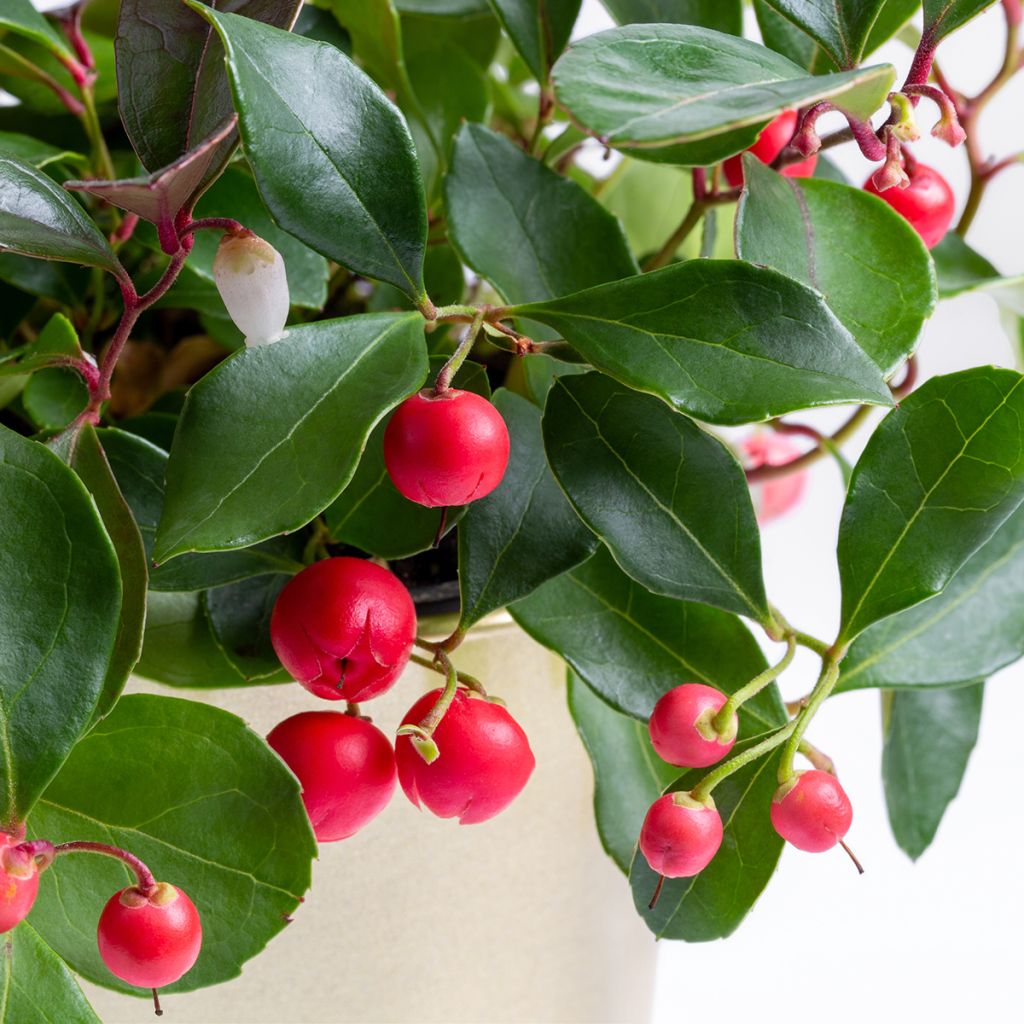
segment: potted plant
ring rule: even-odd
[[[1021,67],[1018,0],[817,5],[757,0],[755,38],[743,38],[743,5],[605,3],[619,27],[568,43],[580,0],[242,1],[226,12],[199,0],[99,0],[43,16],[26,0],[0,0],[0,85],[20,101],[0,111],[0,497],[0,736],[6,809],[0,839],[8,1019],[133,1020],[127,995],[208,992],[173,1000],[179,1019],[322,1019],[644,1019],[656,936],[702,942],[731,935],[769,882],[785,842],[809,852],[845,847],[855,802],[813,740],[814,714],[837,691],[874,687],[885,703],[887,801],[896,841],[914,857],[931,842],[975,741],[984,679],[1022,655],[1015,613],[1024,482],[1024,387],[1017,371],[983,366],[919,381],[914,350],[939,297],[986,289],[1013,311],[1013,285],[963,239],[991,181],[1018,158],[983,156],[975,132],[986,103]],[[835,634],[813,637],[772,602],[762,579],[759,525],[799,502],[809,463],[833,456],[847,484],[837,552],[844,604]],[[934,62],[942,40],[991,5],[1006,20],[1006,53],[983,92],[965,96]],[[959,220],[951,187],[916,156],[920,122],[967,156],[972,184]],[[801,647],[821,661],[817,685],[787,706],[775,685]],[[848,183],[826,155],[844,143],[864,156],[864,179]],[[798,414],[848,405],[847,422],[826,436]],[[912,45],[900,69],[870,58],[896,32]],[[884,410],[855,466],[841,447]],[[504,957],[501,972],[477,962],[482,950]]]

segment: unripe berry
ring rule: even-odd
[[[506,808],[524,788],[535,766],[535,760],[525,733],[504,706],[460,689],[432,735],[440,755],[428,764],[416,749],[409,736],[399,735],[395,749],[399,777],[403,790],[412,802],[443,818],[458,817],[462,825],[486,821]],[[424,695],[407,713],[402,724],[419,724],[435,704],[442,691],[434,690]]]
[[[357,702],[370,699],[390,689],[408,662],[416,631],[416,612],[409,593],[395,575],[372,562],[348,556],[317,561],[297,574],[281,591],[272,613],[270,631],[273,646],[284,668],[310,692],[325,699]]]
[[[429,507],[458,506],[486,496],[500,484],[508,463],[510,443],[507,427],[500,413],[489,401],[474,393],[451,388],[438,396],[428,389],[418,392],[400,405],[390,419],[384,435],[384,459],[391,481],[407,499]]]
[[[187,895],[173,885],[158,883],[154,892],[146,896],[136,887],[125,888],[110,898],[100,917],[97,934],[100,956],[112,973],[130,985],[155,989],[167,986],[181,978],[196,963],[202,943],[202,928],[197,910]]]
[[[275,248],[264,240],[250,233],[242,234],[224,233],[213,264],[214,281],[231,319],[244,335],[247,347],[274,342],[282,336],[289,311],[290,299],[286,272],[282,257]]]
[[[904,188],[892,187],[881,191],[870,177],[864,184],[864,190],[880,197],[913,226],[929,249],[937,245],[945,235],[952,221],[955,210],[955,195],[945,178],[932,168],[917,162],[912,168],[906,168],[910,183]]]
[[[33,857],[17,857],[7,852],[18,843],[7,833],[0,833],[0,933],[8,932],[29,914],[37,894],[39,883],[39,873]]]
[[[763,163],[770,165],[792,139],[797,127],[797,111],[789,110],[780,114],[763,129],[755,143],[747,151],[754,155]],[[788,164],[779,171],[783,175],[796,178],[809,177],[813,175],[817,162],[817,154],[813,154],[801,161]],[[741,153],[725,160],[723,164],[724,175],[731,187],[740,187],[744,182]]]
[[[712,799],[708,797],[704,802],[695,801],[688,793],[674,792],[659,797],[649,808],[640,833],[639,848],[653,871],[667,878],[691,877],[701,872],[712,860],[720,847],[723,836],[723,824]]]
[[[369,721],[339,711],[302,712],[278,724],[267,737],[267,741],[299,779],[302,786],[302,798],[318,842],[329,842],[344,839],[354,834],[379,814],[390,801],[396,782],[396,767],[393,749],[387,737]]]
[[[758,522],[762,524],[780,517],[798,504],[803,496],[807,486],[808,474],[806,470],[799,470],[782,476],[755,483],[751,487],[751,495],[755,506]],[[745,465],[749,470],[764,465],[775,466],[784,465],[800,456],[800,449],[788,438],[774,433],[760,432],[745,439],[741,444]]]
[[[845,837],[852,823],[852,805],[835,775],[819,770],[796,772],[793,777],[779,787],[773,798],[770,813],[772,823],[777,833],[792,845],[807,852],[821,852],[832,848]]]
[[[713,726],[713,720],[727,700],[726,694],[712,687],[695,683],[678,685],[663,695],[655,705],[648,724],[652,745],[660,757],[668,763],[680,767],[707,767],[722,759],[733,748],[738,730],[738,716],[734,713],[725,729],[720,732]]]

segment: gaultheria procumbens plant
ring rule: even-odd
[[[5,1020],[28,1020],[27,999],[62,1021],[95,1021],[74,976],[137,994],[196,989],[231,977],[277,933],[305,896],[317,842],[341,840],[370,823],[398,789],[427,812],[473,824],[499,814],[529,782],[535,758],[515,711],[458,668],[460,643],[498,608],[569,663],[569,703],[598,773],[597,828],[653,932],[696,941],[729,935],[768,883],[785,840],[814,852],[845,843],[857,794],[843,792],[809,727],[836,690],[877,687],[900,744],[886,745],[883,769],[896,841],[913,857],[930,843],[976,737],[983,679],[1023,655],[1016,619],[1024,570],[1024,388],[1018,372],[984,366],[919,382],[913,350],[939,296],[1000,286],[999,273],[964,240],[989,183],[1020,156],[986,156],[975,134],[986,104],[1021,66],[1018,0],[812,4],[756,0],[757,38],[741,37],[741,0],[687,6],[709,22],[635,23],[641,4],[607,3],[622,25],[567,45],[580,0],[502,0],[456,5],[380,1],[377,21],[358,3],[242,0],[225,13],[197,0],[131,0],[40,15],[27,0],[0,0],[0,85],[19,101],[0,109],[0,745],[0,928],[6,931]],[[843,611],[835,636],[811,637],[774,605],[762,579],[759,527],[800,500],[808,464],[835,457],[848,490],[837,537]],[[174,686],[305,685],[310,710],[281,723],[266,742],[229,713],[171,696],[120,696],[131,671]],[[933,62],[945,37],[986,10],[1006,23],[1006,47],[977,96],[958,91],[958,68]],[[462,598],[456,624],[441,643],[417,635],[417,582],[442,574]],[[436,690],[410,693],[404,721],[371,724],[374,696],[401,685],[409,660],[439,673]],[[922,125],[969,162],[971,190],[961,197],[916,156]],[[821,660],[819,682],[804,700],[784,706],[774,684],[801,646]],[[852,406],[848,421],[829,437],[801,421],[805,409]],[[917,44],[895,68],[870,56],[895,33]],[[826,154],[844,144],[863,158],[856,181],[845,181]],[[852,469],[840,450],[867,423],[878,424]],[[752,425],[733,451],[717,427]],[[244,864],[252,892],[240,906],[235,877]],[[754,637],[777,645],[769,665]]]

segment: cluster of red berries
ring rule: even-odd
[[[737,714],[725,708],[728,698],[719,690],[702,684],[688,683],[673,688],[658,701],[649,720],[650,739],[657,754],[668,763],[681,768],[703,768],[713,765],[727,755],[735,743],[739,725]],[[671,792],[660,797],[651,805],[640,832],[639,847],[651,868],[664,878],[691,877],[700,873],[714,858],[723,840],[723,823],[711,796],[695,796],[693,792]],[[784,839],[801,850],[820,853],[842,842],[852,823],[852,805],[835,775],[821,770],[796,772],[776,790],[769,813],[775,830]]]

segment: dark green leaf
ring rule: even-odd
[[[817,42],[829,55],[837,66],[844,68],[855,68],[863,55],[872,29],[885,0],[848,0],[840,5],[833,0],[764,0],[778,13]]]
[[[133,694],[122,699],[112,713],[80,742],[34,811],[32,832],[55,841],[94,840],[129,849],[149,866],[157,878],[180,886],[196,904],[204,930],[203,948],[196,966],[166,991],[189,991],[238,976],[242,965],[283,928],[311,883],[310,863],[317,851],[295,778],[260,737],[235,716],[200,702]],[[92,926],[109,895],[132,881],[124,865],[106,857],[78,854],[61,858],[44,874],[31,922],[46,942],[76,971],[97,984],[139,994],[112,976],[100,959]]]
[[[53,299],[62,306],[73,307],[77,305],[87,285],[89,272],[86,268],[8,253],[0,253],[0,279],[18,289],[31,295]]]
[[[403,94],[408,93],[408,85],[401,24],[396,6],[391,0],[327,0],[330,9],[339,23],[345,28],[352,38],[355,55],[377,80],[389,88]]]
[[[544,584],[529,597],[509,606],[514,619],[536,640],[560,654],[595,692],[619,711],[645,721],[657,700],[670,689],[687,681],[704,682],[730,694],[766,668],[764,657],[752,635],[737,617],[714,608],[651,594],[624,574],[603,547],[584,564]],[[776,689],[772,686],[744,705],[740,718],[740,736],[752,736],[784,724],[786,717]]]
[[[0,131],[0,154],[13,158],[21,162],[40,168],[67,160],[77,162],[84,159],[81,155],[65,150],[29,135],[14,132]]]
[[[547,83],[552,65],[565,48],[580,10],[581,0],[491,0],[492,5],[505,30],[535,77],[543,84]]]
[[[762,40],[766,46],[813,73],[821,71],[831,71],[837,69],[835,65],[813,39],[794,24],[776,11],[767,0],[754,0],[754,9]]]
[[[759,533],[743,469],[725,444],[655,398],[632,391],[599,373],[558,378],[548,396],[544,417],[544,446],[553,472],[583,520],[605,542],[622,569],[648,589],[671,597],[706,603],[765,622],[771,619],[763,584]]]
[[[820,291],[831,309],[886,376],[894,372],[913,351],[924,321],[931,315],[937,298],[935,275],[929,255],[916,231],[885,202],[859,188],[815,179],[795,179],[776,173],[754,157],[744,157],[746,189],[739,207],[736,231],[737,254],[745,260],[772,267]]]
[[[877,428],[855,468],[840,527],[838,551],[843,596],[840,641],[848,641],[873,623],[940,593],[970,556],[985,543],[1024,500],[1024,378],[1012,370],[980,367],[932,379],[908,396]]]
[[[582,187],[533,159],[507,139],[480,125],[466,124],[457,137],[451,170],[445,182],[445,199],[452,240],[466,263],[493,283],[510,302],[545,300],[634,274],[638,271],[618,221],[597,203]]]
[[[278,595],[292,577],[280,574],[271,576],[259,576],[208,591],[204,595],[205,610],[214,639],[225,655],[247,680],[267,680],[271,676],[282,676],[282,668],[271,643],[269,629],[270,617]]]
[[[1000,280],[1002,275],[987,259],[975,251],[956,232],[949,232],[932,251],[940,296],[946,298],[988,286]]]
[[[330,45],[283,32],[248,19],[203,8],[205,16],[218,28],[227,49],[228,69],[246,151],[263,198],[279,225],[315,250],[361,274],[393,283],[418,302],[423,293],[422,275],[427,223],[422,185],[413,142],[400,113],[374,83],[346,56]]]
[[[679,409],[707,422],[733,424],[762,420],[798,409],[855,401],[891,406],[892,400],[880,372],[813,290],[772,270],[737,261],[695,260],[577,293],[565,298],[514,307],[514,312],[554,327],[591,364],[633,388],[659,396]]]
[[[924,0],[924,31],[935,43],[962,26],[993,4],[996,0]]]
[[[281,341],[236,353],[192,387],[183,409],[167,469],[166,502],[153,549],[159,563],[183,552],[235,549],[300,528],[332,502],[351,478],[369,433],[382,416],[423,382],[427,367],[419,314],[371,314],[292,327]]]
[[[32,375],[23,393],[23,403],[25,410],[37,427],[43,430],[61,429],[70,424],[88,403],[88,391],[80,375],[75,370],[59,368],[45,368]]]
[[[983,699],[984,683],[956,689],[925,692],[906,691],[884,695],[884,742],[882,758],[882,773],[889,819],[897,844],[915,861],[933,841],[946,809],[957,793],[971,753],[977,740]]]
[[[61,314],[55,314],[46,324],[33,344],[0,355],[0,375],[6,376],[32,373],[47,367],[64,364],[71,359],[80,359],[83,354],[80,347],[77,333],[69,320]]]
[[[585,560],[595,551],[597,540],[579,519],[549,470],[542,442],[540,409],[504,388],[497,393],[494,403],[507,423],[511,440],[510,461],[501,485],[489,495],[471,505],[459,528],[459,576],[462,605],[460,628],[466,630],[485,615],[533,592],[538,586]]]
[[[601,0],[604,5],[620,25],[632,23],[674,23],[700,25],[712,29],[737,35],[742,35],[742,0]]]
[[[617,711],[598,697],[573,671],[568,674],[568,695],[570,711],[593,766],[594,774],[594,804],[597,827],[603,847],[623,872],[628,874],[640,829],[649,806],[678,775],[679,769],[667,764],[653,751],[647,726]]]
[[[408,8],[410,13],[404,13],[406,6],[399,4],[403,11],[401,21],[404,47],[407,58],[411,60],[423,52],[448,47],[456,47],[468,55],[484,70],[489,68],[495,56],[501,37],[500,25],[487,0],[478,0],[478,5],[473,10],[457,17],[439,17],[427,14],[412,13],[412,6]]]
[[[23,36],[44,47],[56,56],[73,61],[74,56],[67,42],[36,8],[30,0],[4,0],[0,13],[0,27],[12,33]]]
[[[517,360],[513,363],[506,381],[506,385],[522,394],[537,406],[543,408],[549,391],[557,377],[587,372],[587,366],[582,364],[563,362],[544,353],[534,353]]]
[[[90,495],[73,471],[44,446],[0,427],[0,512],[0,577],[4,582],[0,595],[0,694],[4,700],[0,723],[0,777],[3,795],[3,823],[21,822],[89,724],[102,689],[117,631],[122,594],[117,558]]]
[[[872,28],[864,53],[869,55],[895,35],[911,18],[921,5],[921,0],[885,0],[880,13]]]

